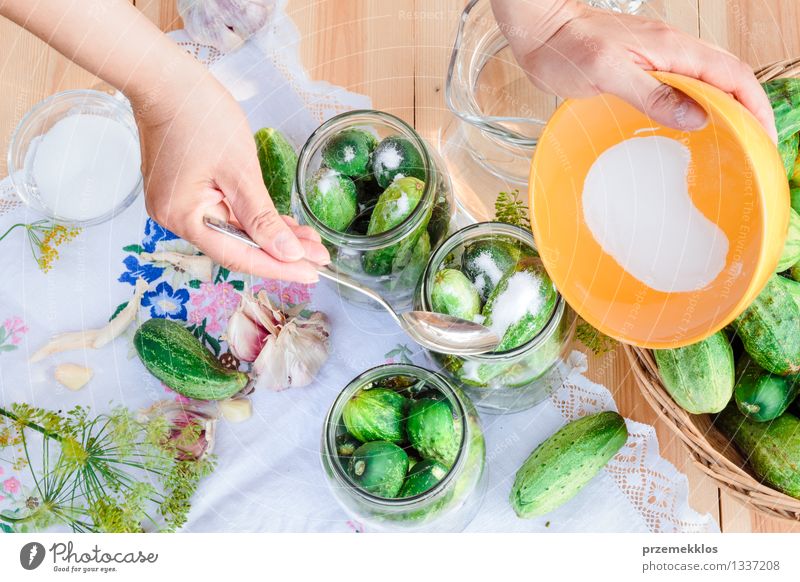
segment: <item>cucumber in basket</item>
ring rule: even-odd
[[[785,278],[778,275],[773,275],[764,289],[750,306],[734,322],[734,328],[741,339],[747,352],[758,365],[775,374],[783,376],[800,373],[800,334],[798,330],[800,319],[800,283]]]
[[[800,215],[794,209],[790,208],[790,219],[788,231],[781,256],[777,266],[775,272],[782,272],[792,267],[800,261]]]
[[[728,339],[724,332],[720,331],[702,341],[682,348],[654,350],[654,354],[660,375],[666,389],[678,405],[691,414],[714,413],[721,411],[730,400],[734,389],[734,365],[733,352]]]
[[[715,425],[733,442],[747,460],[749,466],[761,481],[786,494],[800,499],[800,419],[789,413],[785,413],[772,421],[761,423],[749,419],[742,415],[734,404],[730,404],[714,421]]]
[[[740,361],[737,367],[737,383],[734,394],[737,406],[742,413],[750,419],[759,422],[771,421],[785,412],[797,395],[800,384],[795,378],[774,375],[761,368],[745,355]]]
[[[147,370],[169,387],[184,396],[199,400],[221,400],[231,397],[243,389],[249,381],[247,374],[227,369],[180,323],[166,319],[154,318],[147,321],[138,328],[133,339],[134,347]]]

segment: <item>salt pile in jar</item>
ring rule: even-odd
[[[25,169],[36,185],[40,203],[56,218],[71,221],[88,221],[106,215],[119,206],[137,185],[141,177],[141,156],[137,137],[130,128],[116,120],[99,115],[82,113],[69,116],[58,121],[43,135],[35,138],[26,156]]]
[[[711,284],[725,267],[729,241],[724,231],[696,207],[689,193],[689,174],[692,152],[681,142],[661,136],[628,138],[600,154],[591,167],[585,179],[582,198],[584,220],[597,243],[628,273],[651,288],[663,292],[688,292],[701,289]]]

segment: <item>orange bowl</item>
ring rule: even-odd
[[[688,132],[660,126],[621,99],[608,95],[566,101],[555,113],[541,135],[532,163],[530,179],[530,203],[533,232],[544,263],[552,279],[569,304],[592,326],[621,341],[648,348],[673,348],[695,343],[726,326],[752,302],[773,272],[782,251],[789,218],[789,188],[778,151],[754,116],[729,95],[701,81],[674,74],[653,73],[657,78],[689,95],[707,111],[708,123],[702,130]],[[676,139],[690,150],[688,194],[696,209],[726,234],[729,244],[724,266],[714,280],[699,290],[669,293],[652,288],[625,270],[596,240],[583,218],[583,186],[588,172],[600,154],[620,142],[641,135],[641,129],[652,135]]]

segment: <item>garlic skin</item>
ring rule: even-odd
[[[253,362],[253,374],[256,378],[254,387],[280,390],[291,387],[305,386],[311,383],[319,370],[328,358],[330,351],[328,320],[322,312],[315,312],[305,318],[296,313],[286,313],[275,308],[271,303],[266,292],[262,290],[255,296],[249,293],[243,294],[239,307],[229,321],[226,338],[232,353],[242,361]]]
[[[57,366],[54,371],[54,377],[58,382],[70,390],[77,391],[84,387],[93,377],[93,370],[90,368],[70,363],[65,363]]]
[[[133,295],[126,307],[102,328],[63,333],[54,337],[46,344],[32,355],[28,360],[32,363],[40,361],[53,354],[66,351],[91,348],[98,349],[106,345],[121,335],[135,320],[139,309],[142,296],[149,287],[148,283],[140,277],[136,282]]]
[[[232,51],[242,45],[247,39],[266,25],[275,9],[276,0],[178,0],[177,9],[183,20],[186,32],[196,42],[214,47],[224,53]]]

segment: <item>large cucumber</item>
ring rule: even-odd
[[[701,341],[681,348],[654,350],[654,354],[660,375],[665,387],[677,404],[691,414],[716,413],[723,409],[730,400],[734,389],[734,361],[732,348],[726,335],[721,331]]]
[[[257,147],[257,153],[264,183],[275,206],[281,215],[291,215],[291,200],[298,157],[293,147],[281,132],[272,128],[262,128],[255,133],[255,139]]]
[[[766,82],[763,86],[771,103],[778,132],[778,139],[780,143],[800,131],[800,79],[792,78],[782,78]]]
[[[790,208],[790,218],[789,227],[781,256],[776,268],[776,272],[782,272],[792,267],[800,261],[800,215],[795,210]]]
[[[530,518],[549,513],[574,497],[608,462],[625,444],[628,434],[624,419],[614,411],[604,411],[567,424],[537,447],[517,472],[510,496],[510,504],[519,517]]]
[[[800,372],[800,334],[797,329],[800,317],[800,284],[777,275],[773,275],[757,298],[734,322],[734,326],[748,354],[763,368],[775,374],[784,376]]]
[[[247,374],[227,369],[184,327],[178,322],[160,318],[153,318],[142,324],[135,333],[133,343],[141,361],[150,372],[170,388],[184,396],[199,400],[220,400],[228,398],[242,390],[247,384],[249,379]]]
[[[797,396],[799,383],[793,378],[789,378],[772,374],[761,368],[745,355],[740,361],[737,367],[737,383],[734,394],[738,409],[749,418],[757,422],[771,421],[784,413]]]
[[[761,423],[748,419],[740,413],[735,405],[731,404],[715,419],[715,424],[736,446],[747,460],[750,467],[761,481],[786,494],[800,499],[800,419],[787,412],[770,422]]]

